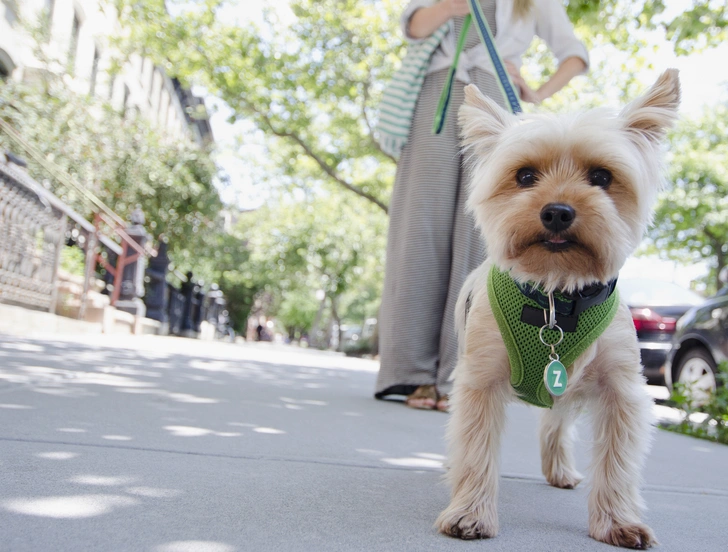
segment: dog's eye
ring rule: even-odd
[[[530,187],[534,186],[537,181],[537,174],[535,169],[529,168],[522,168],[517,171],[516,178],[519,187]]]
[[[601,168],[590,170],[588,177],[589,181],[592,185],[604,188],[608,187],[612,181],[612,174],[608,170]]]

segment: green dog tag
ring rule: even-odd
[[[544,383],[549,393],[554,396],[560,396],[566,391],[568,377],[565,366],[558,360],[553,360],[545,367],[544,378]]]

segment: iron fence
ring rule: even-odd
[[[47,199],[47,192],[19,166],[11,163],[4,154],[0,154],[0,302],[16,304],[54,312],[57,293],[56,281],[61,249],[64,243],[66,224],[66,214]]]

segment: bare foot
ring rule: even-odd
[[[444,394],[439,396],[435,408],[439,411],[448,413],[449,409],[449,398],[448,394]]]
[[[413,393],[409,395],[405,401],[406,405],[411,408],[432,410],[436,407],[437,395],[436,389],[434,385],[421,385]]]

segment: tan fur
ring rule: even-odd
[[[487,294],[487,274],[493,264],[510,271],[516,278],[541,284],[548,289],[575,289],[614,278],[640,240],[651,216],[651,205],[661,185],[660,141],[675,118],[679,97],[678,71],[670,70],[644,95],[617,115],[603,110],[559,117],[545,115],[511,116],[471,85],[466,90],[466,102],[459,112],[465,145],[472,155],[473,179],[468,200],[486,240],[490,258],[467,278],[456,307],[456,325],[459,337],[459,358],[451,401],[452,413],[448,428],[449,458],[448,479],[452,487],[451,501],[435,524],[445,534],[465,539],[494,537],[498,531],[497,503],[499,444],[505,421],[505,405],[514,398],[508,358]],[[643,505],[639,491],[641,470],[651,441],[651,403],[641,373],[639,347],[629,311],[623,303],[610,326],[568,369],[568,389],[542,417],[540,432],[542,470],[550,485],[573,489],[583,478],[575,469],[572,447],[576,414],[585,406],[594,415],[594,441],[589,502],[589,535],[612,545],[643,549],[657,543],[651,529],[639,521]],[[576,245],[557,253],[543,246],[546,233],[539,214],[547,203],[567,203],[577,212],[572,226],[562,234]],[[614,177],[607,189],[592,186],[586,176],[595,168],[608,169]],[[537,170],[539,180],[532,189],[516,186],[516,174],[523,166]],[[471,309],[465,322],[465,301],[469,296]]]

